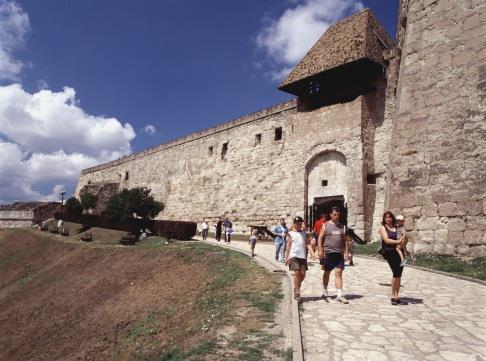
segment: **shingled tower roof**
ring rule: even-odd
[[[298,95],[299,82],[300,83],[316,75],[362,60],[370,61],[383,67],[385,66],[382,54],[384,49],[389,48],[393,43],[389,38],[383,28],[378,22],[369,9],[365,9],[336,23],[327,30],[281,84],[279,89]]]

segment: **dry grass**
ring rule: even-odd
[[[0,319],[3,325],[0,331],[0,359],[17,360],[26,359],[73,360],[78,359],[125,360],[287,360],[289,352],[285,353],[281,327],[274,323],[274,314],[281,297],[280,276],[266,272],[247,257],[232,251],[202,244],[183,242],[167,243],[153,238],[137,246],[125,247],[80,242],[73,238],[32,230],[0,230]],[[111,239],[108,232],[105,239]]]

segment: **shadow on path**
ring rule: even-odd
[[[400,301],[407,302],[409,304],[423,304],[423,299],[419,298],[405,297],[399,297]]]
[[[378,285],[387,287],[391,287],[391,284],[389,283],[378,283]],[[405,288],[405,287],[404,285],[400,285],[400,288]]]

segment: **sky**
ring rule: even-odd
[[[0,0],[0,205],[16,201],[59,200],[61,190],[69,197],[74,191],[81,170],[229,121],[287,100],[292,96],[277,89],[279,84],[331,24],[364,8],[370,8],[394,40],[398,5],[398,0],[98,0]]]

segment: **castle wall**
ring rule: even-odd
[[[399,19],[398,52],[401,57],[397,95],[397,104],[392,142],[390,181],[386,204],[393,210],[403,212],[407,219],[406,225],[419,248],[439,253],[474,256],[486,254],[486,121],[486,3],[481,0],[402,0]]]
[[[139,153],[83,171],[78,182],[77,193],[89,182],[120,182],[122,187],[149,186],[157,200],[162,201],[166,207],[158,217],[162,219],[170,219],[200,221],[205,218],[213,222],[219,216],[227,214],[232,221],[237,232],[248,231],[247,225],[254,224],[274,225],[282,215],[289,221],[295,214],[303,215],[307,202],[306,167],[322,153],[332,151],[342,154],[345,160],[346,168],[335,181],[343,186],[332,185],[336,190],[347,189],[348,224],[356,229],[358,234],[364,235],[363,174],[363,149],[361,137],[361,124],[364,97],[360,96],[351,102],[329,106],[306,112],[297,112],[295,100],[262,111]],[[282,140],[275,140],[275,129],[282,127]],[[222,155],[224,143],[227,143],[227,153]],[[257,134],[262,136],[258,143]]]
[[[10,228],[14,228],[31,227],[34,220],[34,212],[31,210],[7,210],[5,211],[0,211],[0,229]]]

